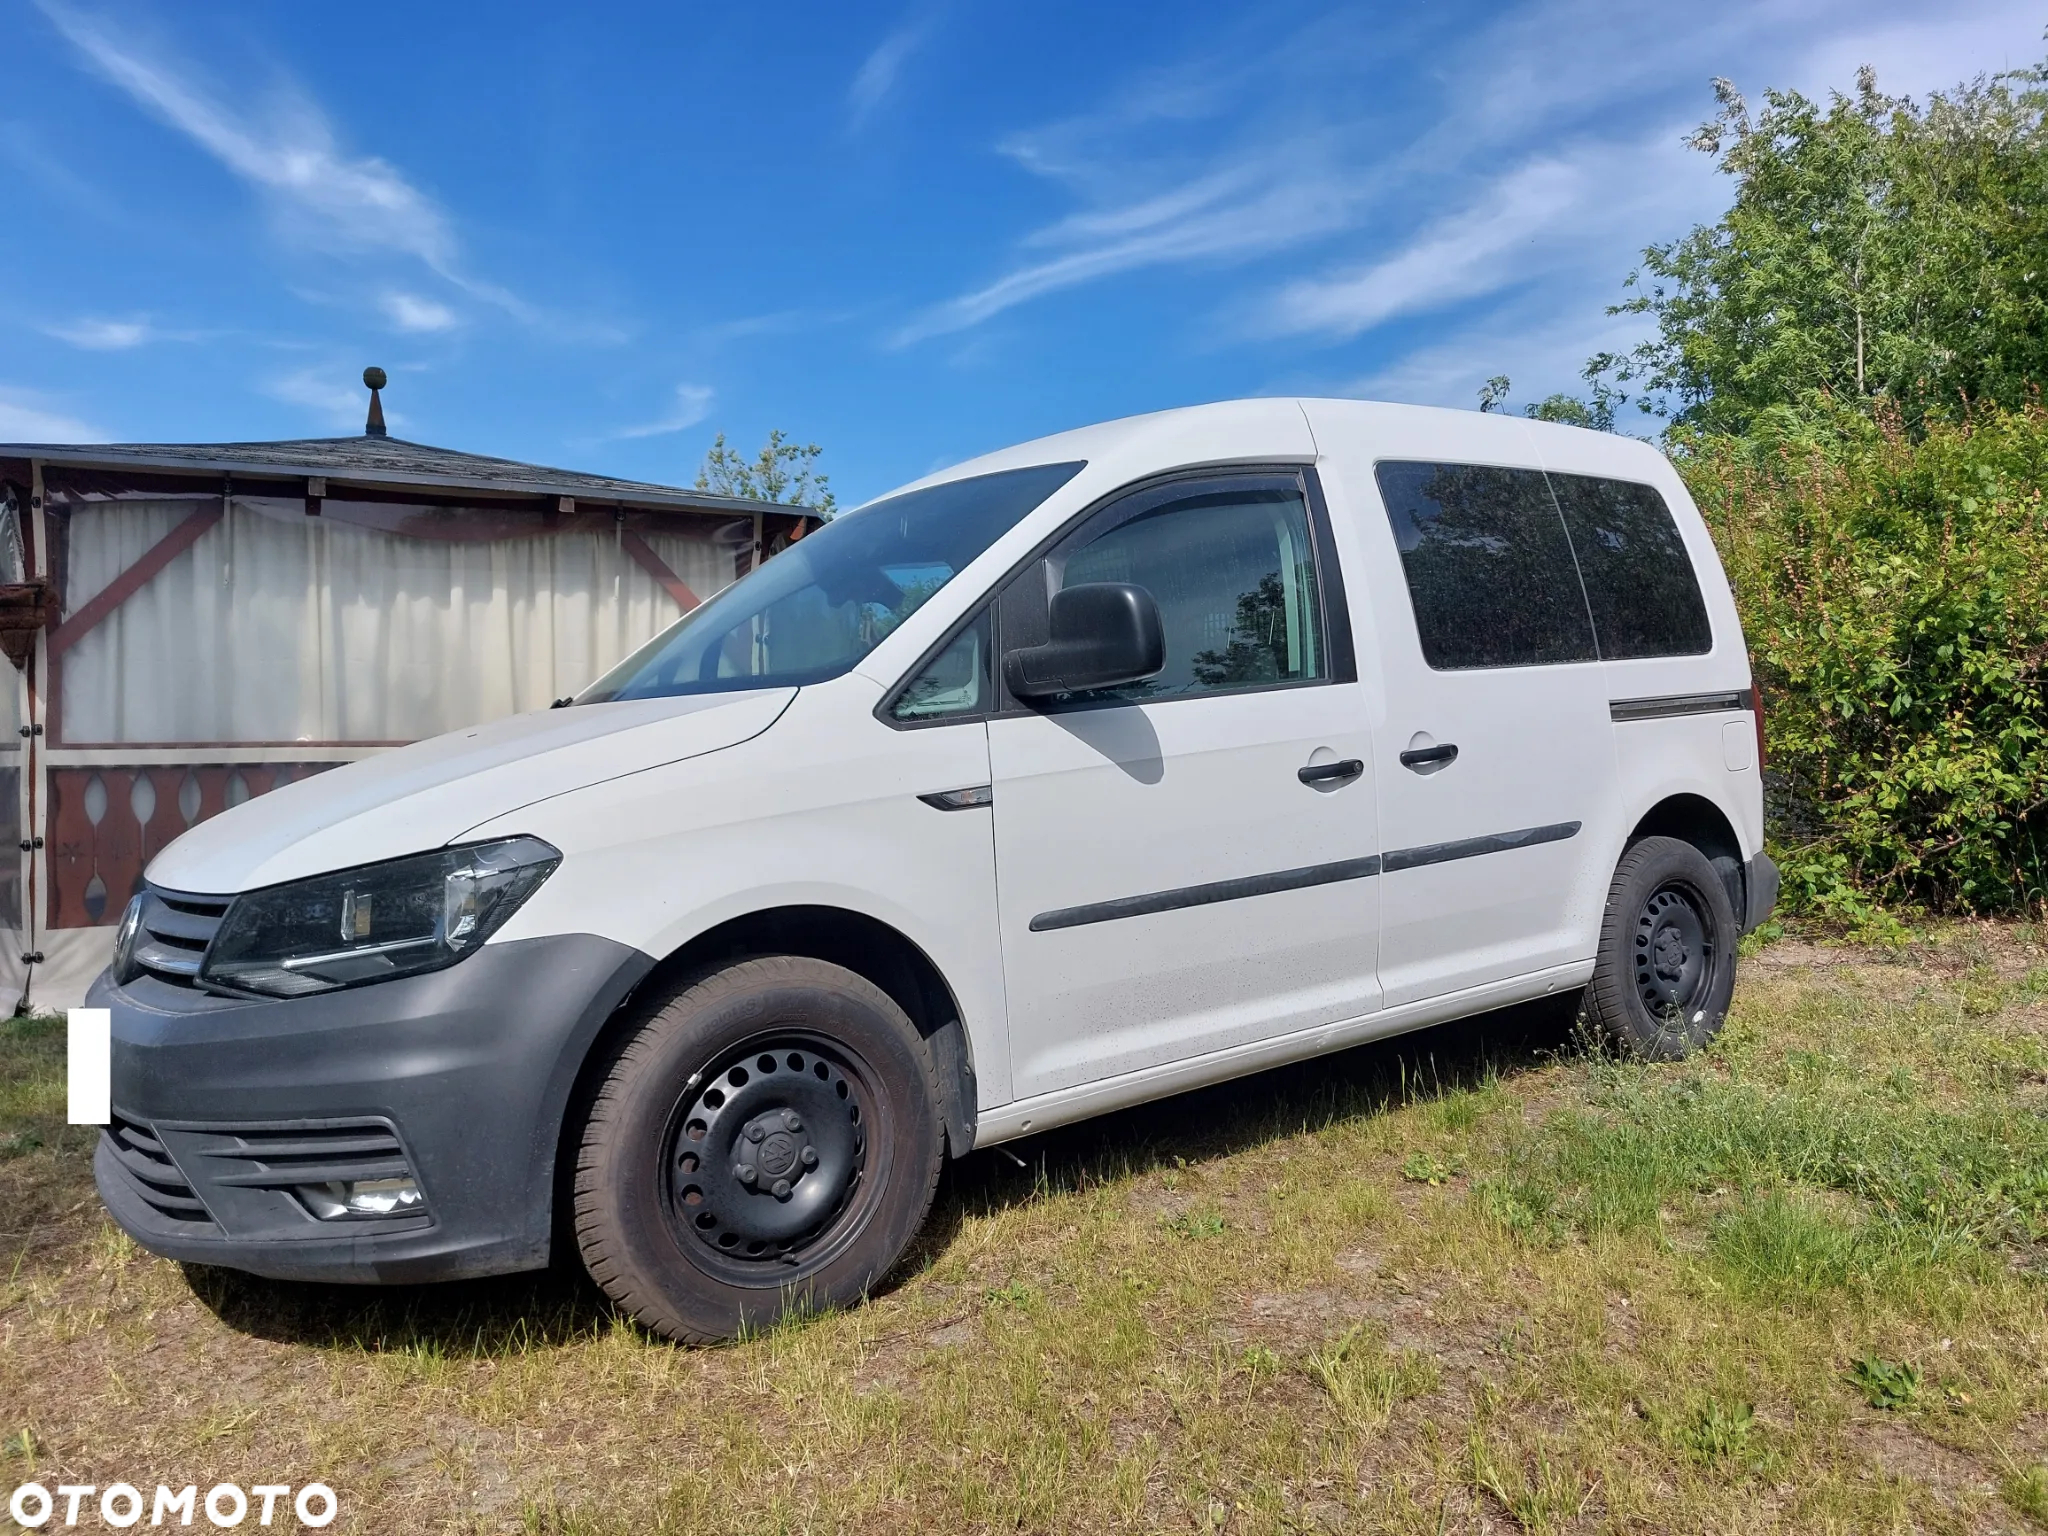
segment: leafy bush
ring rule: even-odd
[[[1754,1405],[1746,1402],[1730,1404],[1710,1399],[1697,1406],[1689,1416],[1660,1428],[1666,1439],[1690,1461],[1705,1466],[1743,1459],[1750,1449],[1756,1424]]]
[[[1848,1380],[1860,1389],[1871,1407],[1889,1411],[1899,1411],[1911,1406],[1918,1398],[1922,1382],[1921,1371],[1912,1363],[1888,1361],[1873,1355],[1865,1355],[1854,1362],[1848,1373]]]
[[[1401,1176],[1406,1180],[1437,1186],[1447,1183],[1463,1171],[1461,1160],[1454,1158],[1447,1159],[1432,1153],[1418,1151],[1410,1154],[1400,1167]]]
[[[1682,436],[1673,439],[1680,467],[1713,532],[1732,580],[1767,712],[1769,816],[1790,902],[1861,922],[1880,904],[1912,903],[1955,912],[2008,912],[2041,906],[2048,876],[2048,700],[2043,687],[2048,648],[2048,411],[2036,404],[2015,410],[1984,409],[1909,435],[1895,419],[1854,412],[1777,437]]]

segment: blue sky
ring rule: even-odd
[[[360,431],[364,364],[386,367],[393,433],[451,447],[687,484],[715,430],[750,449],[774,426],[820,443],[844,504],[1002,444],[1113,416],[1244,394],[1323,393],[1470,406],[1488,374],[1511,374],[1518,402],[1573,383],[1584,356],[1633,334],[1604,313],[1639,248],[1719,212],[1727,187],[1680,139],[1712,110],[1710,77],[1823,92],[1872,62],[1885,89],[1916,93],[2040,59],[2048,6],[1991,0],[1733,0],[1702,4],[1324,5],[1301,3],[796,5],[138,5],[0,0],[9,89],[0,98],[0,188],[11,217],[0,250],[0,441],[265,439]]]

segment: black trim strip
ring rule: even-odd
[[[1569,839],[1581,830],[1581,822],[1573,821],[1393,851],[1382,856],[1383,870],[1387,873]]]
[[[1750,710],[1754,707],[1751,690],[1655,697],[1610,701],[1611,721],[1620,722],[1703,714]]]
[[[1381,856],[1373,856],[1298,868],[1265,875],[1239,878],[1045,912],[1031,918],[1029,931],[1040,932],[1156,913],[1378,875],[1382,864]]]
[[[1574,821],[1400,850],[1389,853],[1168,890],[1045,912],[1033,917],[1027,926],[1031,932],[1050,931],[1364,878],[1402,870],[1568,839],[1579,833],[1582,824]]]

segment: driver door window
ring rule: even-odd
[[[1107,692],[1128,699],[1158,700],[1319,681],[1328,675],[1322,604],[1307,506],[1298,486],[1227,486],[1167,502],[1117,523],[1065,557],[1061,586],[1121,581],[1144,587],[1159,605],[1166,641],[1166,666],[1158,677]]]

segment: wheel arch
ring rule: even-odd
[[[1626,839],[1625,848],[1649,836],[1668,836],[1694,845],[1706,856],[1722,880],[1739,925],[1747,908],[1747,871],[1740,841],[1729,817],[1716,803],[1697,793],[1672,793],[1656,803],[1638,820]]]
[[[940,1112],[949,1157],[960,1157],[973,1146],[977,1106],[976,1081],[971,1048],[954,991],[922,947],[885,921],[847,908],[824,905],[785,905],[758,910],[727,919],[699,933],[660,959],[613,1011],[585,1050],[559,1131],[555,1157],[557,1214],[566,1209],[561,1172],[576,1165],[574,1145],[599,1080],[636,1021],[635,1002],[694,972],[749,958],[774,954],[802,956],[845,967],[873,983],[904,1009],[932,1053],[940,1090]]]

